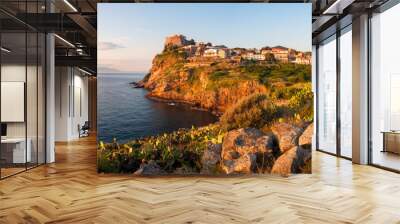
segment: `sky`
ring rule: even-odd
[[[175,34],[183,34],[189,39],[201,42],[210,42],[214,45],[224,45],[228,47],[261,48],[265,46],[274,46],[279,45],[303,51],[311,51],[311,3],[303,3],[275,4],[269,3],[235,3],[205,4],[193,3],[189,4],[177,3],[172,4],[142,3],[98,3],[98,69],[99,73],[138,72],[148,72],[151,67],[152,60],[156,54],[162,52],[165,37]]]

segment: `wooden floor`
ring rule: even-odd
[[[400,170],[400,155],[398,154],[393,153],[389,152],[382,152],[378,150],[375,150],[373,156],[373,160],[374,164],[380,165],[386,167],[397,170]]]
[[[25,167],[21,168],[22,167],[13,168],[15,167],[9,167],[5,168],[0,168],[1,170],[1,176],[2,178],[5,177],[21,172],[25,171],[26,169]]]
[[[140,178],[127,175],[97,175],[95,166],[96,148],[95,138],[88,138],[82,141],[57,145],[57,163],[37,168],[0,181],[0,223],[158,223],[375,223],[400,223],[400,175],[372,167],[353,165],[348,161],[318,152],[313,153],[313,175],[297,175],[286,178],[275,176],[261,176],[226,178],[208,178],[202,177],[180,178],[175,177],[161,178]]]

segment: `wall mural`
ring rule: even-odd
[[[98,173],[130,173],[136,175],[224,175],[247,174],[272,174],[287,175],[293,173],[311,173],[311,146],[313,131],[313,95],[311,87],[311,4],[272,4],[260,3],[238,4],[98,4],[98,148],[97,155]]]

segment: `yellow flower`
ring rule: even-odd
[[[218,137],[217,143],[218,141],[218,143],[222,143],[224,135],[223,134],[219,134]]]

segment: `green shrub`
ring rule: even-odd
[[[311,81],[311,66],[309,65],[301,65],[290,63],[287,63],[283,64],[279,64],[272,67],[271,72],[269,76],[273,78],[281,78],[285,80],[293,83],[300,82],[307,82]]]
[[[120,171],[120,166],[119,161],[112,158],[112,152],[109,152],[105,153],[98,153],[97,156],[97,168],[98,172],[113,173],[119,173]]]
[[[116,173],[135,170],[139,168],[140,164],[141,158],[133,156],[135,152],[132,148],[125,144],[120,146],[114,138],[113,143],[107,144],[100,142],[97,153],[97,166],[98,172],[107,172],[105,173],[111,172]]]
[[[290,99],[289,102],[289,108],[293,111],[295,112],[295,117],[299,120],[308,121],[312,121],[313,119],[313,93],[311,89],[311,84],[309,84],[295,93]]]
[[[254,127],[259,128],[279,117],[281,113],[280,108],[276,106],[273,102],[269,100],[266,94],[258,94],[258,93],[250,96],[241,100],[236,104],[227,110],[222,116],[220,120],[221,127],[225,130],[229,130],[237,128]]]
[[[222,70],[222,71],[220,70],[218,71],[216,71],[211,74],[210,77],[211,80],[216,80],[225,76],[228,75],[228,71]]]
[[[294,86],[285,88],[283,87],[276,90],[270,94],[275,97],[269,97],[265,94],[254,94],[248,97],[242,99],[236,104],[227,110],[220,118],[220,125],[225,130],[229,130],[237,128],[243,128],[250,127],[261,128],[279,119],[282,120],[313,121],[313,94],[311,90],[311,84],[304,85]]]

